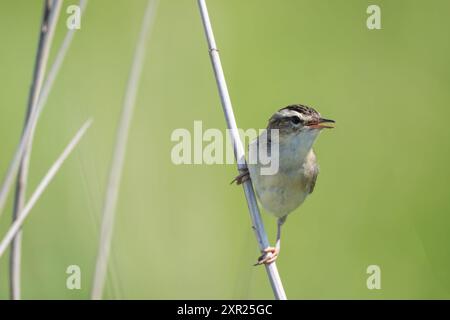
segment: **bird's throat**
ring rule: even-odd
[[[311,151],[314,143],[318,135],[318,130],[311,130],[307,132],[302,132],[295,135],[293,134],[280,139],[279,147],[280,161],[280,169],[284,171],[285,170],[293,170],[301,168],[307,157]]]

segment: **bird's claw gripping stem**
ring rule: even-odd
[[[265,264],[267,265],[273,262],[278,258],[279,250],[277,247],[269,247],[265,249],[264,248],[263,254],[259,257],[257,262],[254,266]]]

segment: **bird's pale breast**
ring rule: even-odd
[[[302,160],[294,166],[286,166],[281,161],[278,173],[271,175],[262,175],[260,174],[258,165],[249,165],[249,172],[258,197],[261,203],[266,210],[278,217],[282,217],[290,213],[303,203],[307,196],[312,190],[318,171],[315,154],[311,149],[303,159],[293,158],[293,160]]]

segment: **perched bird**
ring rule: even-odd
[[[266,141],[268,154],[274,154],[274,147],[278,147],[278,171],[273,174],[265,175],[261,174],[261,169],[264,165],[260,161],[248,162],[248,169],[244,170],[233,180],[240,184],[251,178],[258,199],[266,210],[278,218],[277,239],[275,247],[269,247],[265,249],[263,254],[258,260],[257,264],[268,264],[276,260],[280,250],[281,228],[288,215],[302,204],[308,195],[313,192],[319,171],[315,153],[312,147],[321,130],[327,128],[334,128],[330,124],[336,121],[324,118],[314,109],[304,105],[297,104],[285,107],[276,112],[269,120],[267,128],[259,137],[250,143],[249,149],[256,147],[264,134],[267,138],[263,141]],[[276,146],[270,134],[273,129],[278,129],[278,143]]]

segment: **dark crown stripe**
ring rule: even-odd
[[[305,115],[316,115],[319,113],[314,109],[305,105],[297,104],[293,105],[290,105],[279,110],[279,111],[286,110],[290,110],[298,112]]]

